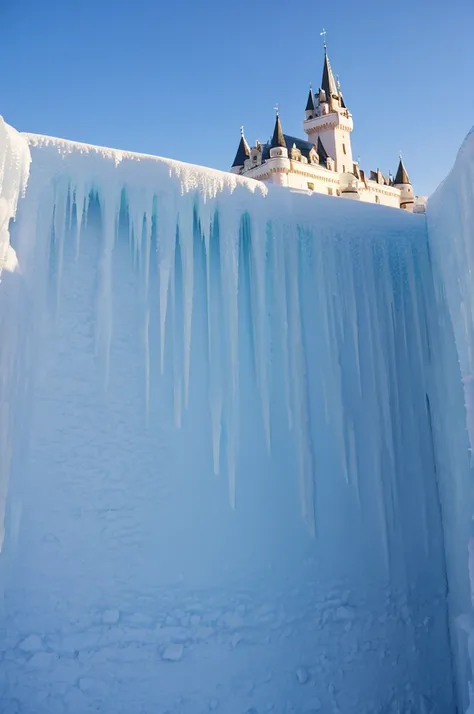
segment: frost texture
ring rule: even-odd
[[[311,199],[230,175],[164,160],[28,135],[33,161],[29,187],[14,234],[23,276],[9,276],[8,295],[20,290],[27,320],[15,313],[31,340],[16,373],[21,414],[31,414],[28,429],[18,427],[8,443],[14,451],[4,563],[5,609],[0,657],[0,691],[7,708],[33,714],[150,711],[174,714],[333,711],[345,714],[387,711],[454,712],[446,610],[446,573],[433,432],[444,394],[433,376],[452,368],[452,355],[436,362],[442,336],[429,308],[435,301],[424,217],[320,196]]]

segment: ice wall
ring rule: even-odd
[[[4,271],[14,271],[17,267],[16,253],[10,244],[10,222],[15,218],[19,198],[25,191],[29,173],[30,155],[28,144],[25,138],[4,122],[0,115],[0,282]],[[3,300],[4,304],[0,310],[0,552],[2,548],[4,533],[4,514],[10,466],[12,434],[14,379],[19,341],[18,326],[14,323],[12,306],[4,294]]]
[[[449,584],[449,596],[452,624],[451,629],[460,700],[464,703],[463,711],[474,712],[474,698],[472,680],[472,666],[474,662],[474,623],[472,607],[474,600],[474,541],[472,471],[467,463],[467,454],[474,444],[474,247],[474,130],[471,130],[460,150],[452,171],[428,202],[427,217],[436,288],[436,305],[432,310],[437,317],[443,313],[443,305],[448,305],[449,323],[441,318],[441,332],[448,335],[450,328],[454,332],[455,350],[460,369],[440,374],[440,385],[445,381],[446,396],[443,407],[437,411],[437,442],[441,453],[439,478],[442,500]],[[465,409],[459,407],[459,392],[463,393]],[[465,661],[468,648],[471,666]],[[445,347],[451,342],[446,338]],[[466,686],[469,679],[469,693]]]
[[[433,346],[443,343],[429,317],[434,298],[424,217],[320,196],[308,198],[232,176],[164,160],[29,136],[33,160],[29,186],[14,235],[22,271],[0,286],[0,316],[15,293],[15,320],[23,326],[28,347],[17,371],[18,395],[25,419],[8,437],[15,448],[8,502],[8,530],[1,562],[4,596],[0,650],[0,700],[4,711],[28,714],[143,713],[298,713],[455,712],[446,607],[446,574],[431,407],[444,396],[436,385]]]

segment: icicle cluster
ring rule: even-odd
[[[205,268],[209,397],[214,470],[228,473],[230,505],[236,505],[236,473],[238,466],[241,380],[239,357],[242,339],[250,340],[267,450],[271,452],[275,403],[283,397],[287,424],[298,460],[302,513],[310,531],[314,533],[317,472],[339,476],[358,493],[361,462],[370,467],[375,488],[381,488],[382,511],[388,502],[386,490],[397,491],[398,465],[406,445],[394,426],[390,398],[399,410],[406,409],[406,397],[399,395],[394,373],[415,360],[421,374],[427,350],[415,271],[420,256],[412,238],[423,236],[424,224],[418,217],[349,204],[327,198],[312,199],[280,189],[270,191],[262,184],[232,175],[167,160],[28,135],[34,158],[42,168],[32,180],[31,200],[37,203],[38,232],[48,235],[52,222],[60,290],[65,241],[74,240],[76,256],[81,252],[81,237],[89,219],[91,200],[100,204],[103,252],[100,279],[97,338],[108,378],[113,338],[113,253],[118,237],[126,233],[142,275],[145,304],[143,332],[148,409],[150,371],[166,365],[166,334],[172,334],[175,425],[180,426],[189,399],[195,276],[201,252]],[[160,365],[151,364],[149,350],[150,307],[159,299]],[[249,308],[248,334],[238,334],[244,292]],[[157,266],[158,295],[150,292],[151,263]],[[380,512],[381,527],[392,527],[394,518]],[[366,410],[371,416],[370,440],[362,420]],[[419,429],[413,414],[413,439]],[[385,468],[385,484],[378,478]]]

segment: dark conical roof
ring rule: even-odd
[[[231,168],[237,167],[244,166],[245,160],[250,158],[250,149],[242,132],[241,137],[235,158]]]
[[[280,120],[279,116],[277,113],[275,124],[273,135],[271,142],[271,148],[280,147],[287,148],[286,142],[284,137]]]
[[[327,102],[329,102],[331,96],[338,96],[338,91],[336,83],[329,59],[326,51],[325,50],[323,69],[321,89],[325,90]]]
[[[394,185],[401,184],[411,184],[410,180],[402,160],[401,157],[398,168],[394,181]]]
[[[306,107],[306,111],[310,111],[314,110],[314,101],[313,94],[311,86],[310,88]]]

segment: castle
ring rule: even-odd
[[[328,56],[326,42],[324,42],[324,58],[321,88],[314,94],[310,85],[303,126],[307,139],[303,140],[286,134],[283,131],[278,109],[272,139],[263,145],[257,141],[255,146],[249,148],[242,126],[240,141],[231,171],[238,174],[268,183],[275,183],[297,191],[316,192],[413,211],[415,206],[415,195],[401,156],[395,178],[384,176],[378,169],[367,175],[353,158],[350,135],[353,129],[352,116],[344,101],[339,82],[335,79]]]

